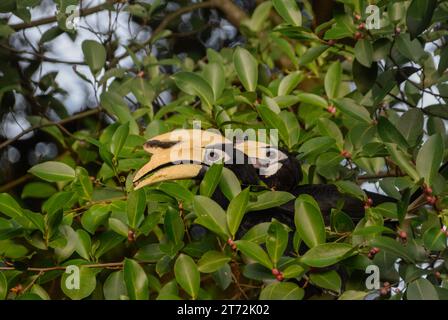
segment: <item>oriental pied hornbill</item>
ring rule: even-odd
[[[224,166],[233,171],[240,180],[243,186],[263,185],[268,189],[290,192],[294,195],[307,194],[313,196],[319,205],[327,224],[330,219],[331,209],[337,207],[339,201],[343,200],[344,204],[342,210],[355,220],[361,219],[364,215],[364,202],[358,199],[340,193],[334,185],[328,184],[298,185],[302,178],[301,166],[296,157],[265,143],[247,140],[237,141],[231,141],[218,133],[196,129],[181,129],[154,137],[145,143],[144,148],[148,153],[152,154],[150,161],[137,172],[134,178],[134,187],[137,189],[163,181],[185,179],[201,179],[212,164],[222,162]],[[279,207],[246,214],[242,222],[239,234],[243,233],[256,224],[263,222],[269,222],[274,218],[294,229],[294,200]],[[384,202],[395,202],[395,200],[382,195],[366,191],[367,196],[377,205]],[[212,197],[223,206],[226,206],[226,198],[218,190]]]

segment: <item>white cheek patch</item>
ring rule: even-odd
[[[260,175],[267,177],[269,177],[276,174],[280,169],[283,165],[282,163],[276,162],[266,167],[262,167],[259,169]]]

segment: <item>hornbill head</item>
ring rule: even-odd
[[[223,163],[225,167],[233,171],[241,181],[243,185],[258,185],[261,181],[269,188],[280,190],[289,190],[295,187],[300,181],[302,176],[299,162],[295,157],[286,153],[275,147],[262,142],[246,140],[238,141],[232,141],[224,137],[217,131],[205,131],[197,129],[180,129],[154,137],[145,143],[144,149],[152,155],[150,161],[137,172],[134,178],[134,187],[137,189],[163,181],[186,179],[201,179],[210,166],[216,163]]]

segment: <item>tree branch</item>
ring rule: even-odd
[[[75,121],[92,115],[96,114],[100,112],[100,108],[94,108],[96,109],[91,109],[74,115],[70,117],[65,118],[57,122],[52,122],[44,123],[30,127],[23,131],[19,134],[13,138],[7,140],[0,144],[0,150],[1,150],[18,140],[22,137],[31,132],[38,129],[45,127],[63,125],[67,123]]]
[[[48,17],[26,23],[22,23],[10,25],[10,27],[16,31],[19,31],[25,29],[39,26],[53,23],[57,21],[57,16],[53,15]],[[99,5],[95,6],[89,8],[81,9],[79,13],[80,13],[79,17],[84,17],[104,10],[106,5],[112,5],[121,2],[120,0],[105,0],[107,1]]]
[[[223,12],[226,17],[234,26],[238,28],[243,20],[247,19],[248,17],[244,11],[233,3],[231,0],[211,0],[203,2],[197,3],[181,8],[166,16],[153,32],[148,40],[140,44],[135,44],[130,46],[130,51],[134,52],[139,50],[152,43],[156,37],[158,35],[169,26],[170,23],[180,16],[184,14],[198,9],[207,8],[216,8]],[[114,67],[119,61],[129,56],[129,50],[112,60],[110,64],[110,68]]]

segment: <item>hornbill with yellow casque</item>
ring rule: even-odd
[[[135,175],[134,180],[135,189],[161,182],[170,180],[191,179],[200,180],[212,164],[223,163],[225,167],[234,172],[243,186],[263,186],[267,189],[289,192],[295,196],[303,194],[311,195],[318,203],[325,220],[329,224],[331,208],[336,208],[343,201],[342,211],[346,213],[355,221],[364,217],[365,203],[359,199],[343,194],[332,184],[299,185],[302,179],[302,173],[300,164],[296,157],[266,143],[249,140],[230,140],[216,132],[204,131],[197,129],[181,129],[154,137],[145,143],[144,149],[152,155],[149,162],[142,167]],[[294,200],[275,208],[246,213],[240,227],[239,234],[243,234],[253,226],[263,222],[269,222],[274,218],[294,229]],[[396,200],[376,193],[365,191],[371,205],[376,205],[386,202],[396,202]],[[224,208],[229,202],[218,189],[212,197]]]

